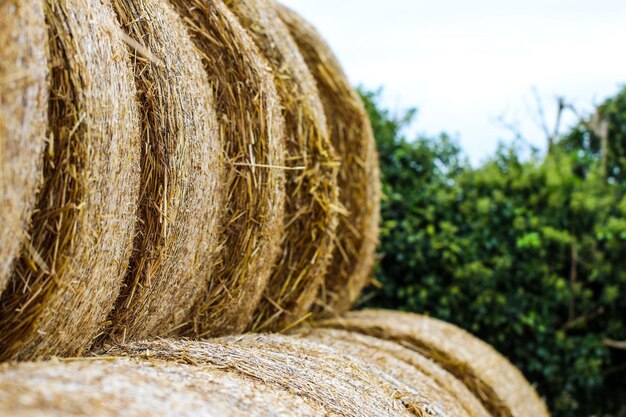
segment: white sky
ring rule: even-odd
[[[562,95],[584,112],[626,83],[626,0],[383,0],[281,0],[315,25],[330,44],[342,63],[352,83],[361,84],[370,89],[384,86],[384,103],[393,110],[417,106],[419,110],[415,131],[433,134],[443,131],[456,135],[474,163],[493,153],[499,140],[510,140],[513,136],[495,120],[503,114],[507,121],[519,123],[524,136],[533,144],[543,148],[545,137],[534,120],[536,114],[532,88],[536,88],[543,100],[549,125],[554,125],[557,95]]]

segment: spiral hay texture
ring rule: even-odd
[[[337,181],[338,163],[328,134],[324,112],[314,80],[287,29],[281,21],[271,3],[266,0],[230,1],[226,3],[249,33],[269,63],[274,73],[277,90],[282,103],[287,135],[286,144],[286,192],[285,231],[281,246],[281,253],[250,328],[261,331],[284,330],[307,318],[311,307],[321,286],[332,254],[339,211]]]
[[[201,369],[217,369],[238,374],[255,383],[262,383],[298,396],[316,409],[318,415],[372,416],[408,416],[412,415],[389,383],[378,377],[383,371],[326,347],[308,341],[277,335],[249,335],[229,337],[200,342],[162,340],[153,342],[138,342],[114,348],[104,354],[115,356],[125,356],[195,365]]]
[[[316,407],[297,395],[259,381],[253,381],[242,375],[213,368],[162,362],[119,358],[112,359],[76,360],[65,362],[26,363],[8,366],[0,366],[0,415],[19,417],[158,417],[184,416],[188,417],[291,416],[323,416]]]
[[[47,34],[41,0],[0,0],[0,102],[0,295],[6,285],[15,257],[19,254],[20,244],[25,239],[36,191],[40,181],[42,153],[44,148],[47,123],[47,88],[46,84],[47,66]]]
[[[111,318],[110,338],[120,341],[172,333],[185,323],[193,305],[207,288],[218,247],[218,223],[223,191],[221,179],[223,156],[210,87],[200,58],[180,18],[166,0],[133,1],[129,0],[109,0],[134,51],[133,61],[142,114],[141,188],[138,229],[134,250],[124,287]]]
[[[343,313],[349,309],[367,283],[373,267],[378,236],[380,193],[379,169],[375,141],[368,117],[359,96],[350,84],[333,52],[315,28],[294,12],[283,6],[275,4],[279,14],[299,48],[315,80],[328,122],[333,145],[341,161],[338,177],[339,199],[344,210],[340,213],[333,254],[319,299],[322,310],[326,315]]]
[[[347,340],[336,335],[333,330],[324,329],[315,331],[305,335],[305,339],[328,346],[339,352],[356,357],[360,360],[375,366],[384,372],[381,379],[387,379],[411,410],[418,415],[431,415],[469,417],[469,415],[453,396],[430,377],[415,367],[397,358],[393,354],[359,342],[355,340]]]
[[[513,365],[490,346],[457,327],[447,323],[427,317],[413,314],[380,310],[365,310],[365,311],[347,313],[344,317],[325,321],[318,323],[319,327],[334,327],[394,341],[433,360],[464,383],[482,402],[484,406],[493,416],[510,417],[533,417],[550,416],[546,406],[529,383]]]
[[[225,189],[227,194],[221,221],[222,233],[220,254],[204,296],[196,303],[190,324],[184,333],[197,337],[239,333],[247,327],[265,289],[279,253],[283,227],[285,198],[284,181],[285,130],[278,95],[267,63],[245,30],[221,0],[171,0],[182,17],[196,46],[201,52],[204,65],[214,97],[220,135],[227,160]]]
[[[419,404],[426,406],[432,411],[436,408],[442,412],[458,416],[485,417],[491,417],[481,403],[461,381],[431,360],[399,344],[369,336],[337,329],[300,329],[294,334],[309,340],[323,344],[345,353],[351,354],[364,361],[377,364],[391,374],[396,376],[403,382],[410,385],[412,389],[419,390],[426,386],[431,388],[427,397]],[[433,404],[432,392],[438,393],[439,403]],[[393,363],[398,361],[402,363],[398,366]],[[433,383],[437,386],[432,387]]]
[[[139,180],[139,121],[132,72],[128,64],[128,54],[112,12],[98,0],[45,0],[43,4],[49,31],[50,65],[49,132],[43,167],[44,181],[38,196],[28,241],[0,301],[0,359],[24,359],[53,355],[67,356],[82,354],[99,333],[121,285],[132,247]]]

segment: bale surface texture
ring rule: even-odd
[[[234,336],[198,342],[165,340],[150,342],[140,342],[119,346],[102,353],[106,355],[140,357],[145,359],[169,361],[185,364],[193,364],[203,369],[207,367],[236,373],[250,380],[285,390],[300,397],[320,410],[322,415],[359,416],[408,416],[412,415],[389,383],[377,377],[380,370],[373,371],[369,365],[321,345],[304,340],[273,334],[262,335],[249,334],[241,336]]]
[[[328,133],[323,107],[314,80],[287,29],[278,16],[276,11],[267,0],[252,0],[234,1],[228,0],[227,4],[250,34],[272,68],[278,93],[282,103],[287,135],[285,161],[287,168],[285,223],[285,231],[281,244],[281,254],[271,275],[267,289],[250,328],[257,331],[284,330],[307,318],[311,307],[322,284],[332,254],[339,213],[337,179],[338,163]]]
[[[283,6],[275,4],[281,18],[288,28],[315,79],[328,123],[331,139],[341,163],[338,175],[339,199],[343,209],[339,216],[334,249],[320,296],[318,311],[326,315],[339,314],[348,311],[368,282],[373,268],[378,237],[380,194],[380,180],[375,141],[368,117],[360,98],[349,82],[331,49],[315,28],[294,12]]]
[[[76,360],[63,362],[24,363],[10,366],[0,364],[0,415],[19,417],[135,417],[178,416],[182,417],[305,416],[324,416],[321,412],[296,395],[257,381],[253,381],[231,372],[226,372],[213,368],[135,359],[117,359]]]
[[[225,210],[221,216],[222,233],[220,253],[204,296],[196,303],[190,324],[184,333],[196,337],[241,333],[251,323],[253,313],[260,300],[279,253],[283,227],[285,198],[284,183],[285,129],[278,95],[268,65],[246,31],[221,0],[170,0],[182,17],[196,46],[201,53],[203,62],[214,97],[220,136],[227,160],[224,187],[226,193]]]
[[[317,326],[340,328],[394,341],[433,360],[462,381],[482,402],[485,408],[494,416],[511,417],[535,417],[550,416],[544,403],[518,369],[490,346],[456,326],[431,318],[414,314],[381,310],[365,310],[357,312],[351,312],[340,318],[319,322]]]
[[[434,380],[419,369],[397,358],[393,354],[359,342],[355,340],[347,340],[334,334],[335,330],[327,329],[313,331],[302,336],[307,340],[325,345],[337,351],[354,357],[361,361],[375,366],[384,372],[380,377],[388,382],[395,389],[402,400],[415,415],[425,416],[434,415],[445,417],[469,417],[469,415],[457,400]]]
[[[136,93],[126,47],[112,12],[98,0],[47,0],[43,2],[49,32],[50,64],[49,140],[44,159],[44,182],[40,190],[30,232],[30,241],[26,244],[12,277],[0,300],[0,359],[25,359],[51,355],[68,356],[82,354],[100,332],[117,295],[131,254],[138,191],[140,143]]]
[[[353,354],[363,361],[373,361],[377,363],[381,360],[387,360],[387,354],[405,364],[398,369],[408,376],[403,378],[401,373],[397,374],[399,379],[413,388],[421,389],[423,384],[419,381],[414,387],[410,382],[414,377],[423,374],[436,383],[438,389],[442,389],[448,393],[443,398],[453,398],[453,401],[445,400],[440,402],[438,409],[452,415],[462,415],[474,417],[491,417],[476,396],[458,379],[433,361],[397,343],[353,332],[337,329],[310,329],[302,328],[293,333],[301,337],[330,346],[343,352],[348,353],[354,350]],[[425,405],[429,405],[431,410],[434,409],[431,396],[426,396]],[[382,361],[380,366],[388,372],[388,368],[384,367]],[[463,410],[457,410],[458,405]],[[443,399],[441,394],[437,398]],[[406,365],[410,366],[407,372]]]
[[[200,56],[193,44],[181,19],[166,0],[110,0],[134,53],[133,60],[141,107],[142,128],[141,189],[138,228],[133,255],[122,293],[110,318],[112,325],[109,334],[113,340],[120,341],[173,334],[188,320],[192,306],[207,288],[215,258],[219,249],[218,235],[223,189],[222,169],[223,157],[212,96]]]
[[[14,260],[19,253],[20,245],[26,238],[29,221],[35,199],[35,194],[41,178],[41,166],[47,126],[47,87],[46,83],[48,42],[42,3],[37,0],[0,0],[0,207],[0,295],[6,285]]]

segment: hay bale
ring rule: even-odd
[[[424,385],[429,386],[434,382],[438,387],[428,392],[436,393],[442,389],[448,393],[443,398],[452,398],[454,401],[446,400],[440,401],[440,409],[450,412],[449,408],[454,407],[452,415],[464,415],[474,417],[491,417],[481,403],[462,382],[433,361],[415,352],[396,343],[357,333],[336,329],[299,329],[295,334],[310,340],[321,343],[344,352],[352,354],[365,361],[372,361],[405,383],[418,390]],[[384,365],[389,355],[405,364],[398,369],[391,361],[388,367]],[[432,381],[424,383],[422,374]],[[410,382],[418,375],[416,383]],[[428,401],[432,401],[432,397],[428,396]],[[460,412],[456,407],[463,407]],[[409,366],[407,374],[406,364]]]
[[[462,381],[482,402],[485,408],[494,416],[511,417],[533,417],[550,416],[546,406],[519,370],[490,346],[456,326],[431,318],[414,314],[379,310],[367,310],[356,312],[351,312],[340,318],[323,321],[316,325],[323,327],[343,328],[347,330],[394,341],[433,360]]]
[[[0,415],[19,417],[80,417],[137,417],[174,416],[223,417],[256,416],[261,417],[273,415],[288,416],[323,416],[322,412],[299,396],[279,388],[246,378],[238,374],[207,367],[132,359],[106,359],[76,360],[62,362],[25,363],[9,366],[0,364]]]
[[[26,235],[31,212],[41,175],[41,165],[47,122],[47,34],[41,0],[3,0],[0,4],[0,94],[0,295],[10,276],[11,268],[20,248],[20,244]]]
[[[277,90],[282,103],[287,135],[286,158],[287,172],[285,222],[285,234],[281,244],[282,253],[271,276],[265,295],[258,308],[251,328],[258,331],[283,330],[307,318],[311,306],[322,283],[333,249],[335,232],[337,224],[338,200],[337,177],[338,163],[328,134],[325,117],[314,80],[287,29],[280,20],[275,10],[267,0],[226,1],[266,57],[274,73]]]
[[[360,98],[349,82],[333,52],[315,28],[286,6],[275,4],[281,18],[288,28],[315,79],[329,125],[331,140],[341,160],[338,182],[340,192],[339,201],[345,209],[340,215],[332,258],[325,279],[325,284],[320,294],[320,313],[339,314],[348,311],[368,282],[374,263],[378,238],[379,208],[381,191],[375,140],[368,117]]]
[[[37,209],[32,218],[31,237],[0,300],[0,359],[23,359],[54,355],[81,355],[99,333],[120,287],[132,248],[139,180],[140,138],[135,85],[127,59],[128,54],[112,11],[99,1],[85,0],[45,0],[43,4],[49,31],[50,62],[49,141],[43,166],[44,182],[38,196]]]
[[[142,113],[143,150],[141,172],[142,180],[137,238],[126,281],[110,320],[112,325],[108,335],[114,340],[128,340],[170,334],[186,322],[193,305],[207,288],[216,254],[219,249],[218,222],[223,193],[222,172],[223,155],[209,83],[198,52],[195,48],[181,19],[166,0],[133,1],[129,0],[109,0],[134,51],[134,67]]]
[[[457,400],[434,380],[419,369],[397,358],[393,354],[359,342],[355,340],[346,340],[334,334],[338,330],[324,329],[307,332],[300,332],[300,336],[307,340],[322,344],[342,353],[353,356],[364,362],[374,365],[385,372],[382,379],[387,375],[393,378],[390,382],[397,385],[396,389],[403,394],[402,399],[416,415],[429,415],[469,417],[469,415]]]
[[[146,359],[167,361],[195,365],[203,369],[207,368],[237,373],[252,381],[262,382],[267,385],[285,390],[300,397],[321,410],[323,415],[378,416],[405,416],[412,415],[401,400],[397,398],[398,394],[388,382],[378,377],[383,371],[345,355],[321,345],[300,339],[273,334],[261,335],[247,334],[242,336],[233,336],[200,342],[165,340],[149,342],[140,342],[119,346],[103,353],[107,355],[139,357]]]
[[[265,289],[279,252],[283,226],[285,197],[284,182],[285,130],[280,104],[272,76],[267,63],[245,30],[221,0],[170,0],[185,22],[193,41],[202,54],[203,62],[215,100],[215,109],[227,160],[226,187],[227,199],[222,217],[222,248],[205,295],[197,302],[193,312],[191,324],[183,333],[198,337],[240,333],[247,327]]]

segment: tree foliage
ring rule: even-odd
[[[521,145],[501,146],[493,157],[476,168],[469,165],[456,143],[447,136],[407,140],[402,134],[415,115],[414,109],[397,116],[380,107],[378,93],[362,92],[378,143],[385,196],[382,207],[381,261],[376,275],[382,286],[368,294],[368,305],[424,313],[455,323],[484,339],[511,359],[546,398],[555,416],[626,415],[626,354],[615,341],[626,341],[626,89],[600,106],[595,117],[581,123],[557,141],[547,156],[521,159]]]

